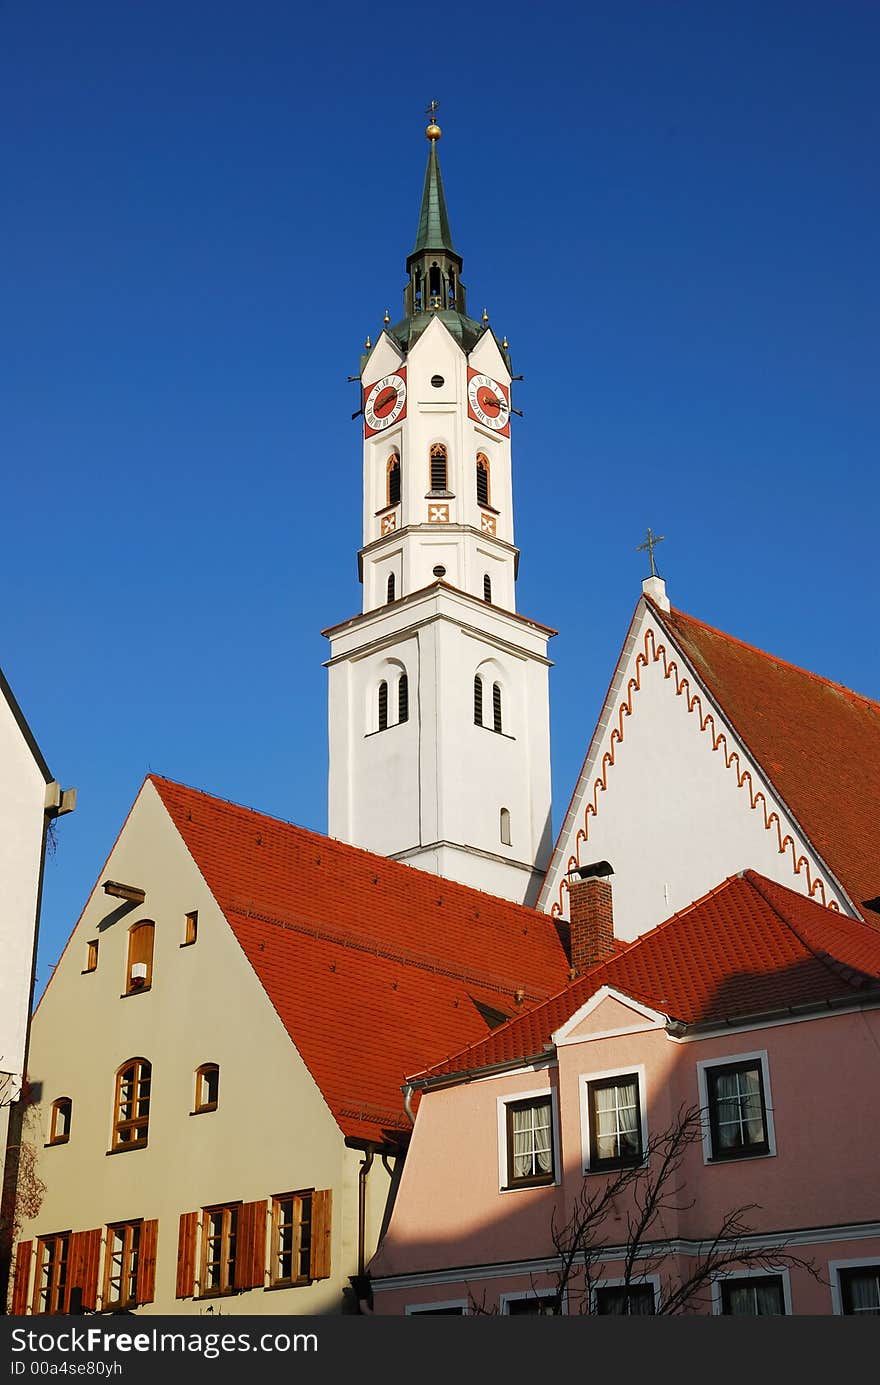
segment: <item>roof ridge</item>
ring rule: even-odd
[[[646,595],[646,599],[661,619],[668,614],[676,616],[774,663],[842,693],[860,703],[865,703],[873,710],[880,714],[880,702],[856,691],[844,685],[774,654],[677,608],[671,608],[669,612],[665,612],[652,597]]]
[[[821,950],[806,938],[801,930],[774,901],[761,882],[769,880],[750,868],[741,877],[756,891],[773,912],[821,966],[855,990],[863,989],[862,985],[855,984],[852,980],[853,976],[866,977],[871,975],[835,957],[825,950]],[[853,920],[869,930],[872,926],[861,920]],[[810,899],[805,899],[806,903],[813,904],[817,908],[825,907]],[[788,887],[779,885],[780,890]],[[770,885],[778,883],[769,881]]]

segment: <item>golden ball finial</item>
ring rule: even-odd
[[[428,125],[426,129],[426,138],[432,142],[437,140],[441,137],[442,133],[441,129],[437,123],[432,120]]]

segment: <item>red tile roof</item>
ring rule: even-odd
[[[869,923],[880,927],[880,916],[863,910],[864,901],[880,896],[880,855],[877,824],[880,817],[880,704],[757,649],[674,609],[666,613],[651,601],[654,615],[687,657],[701,680],[798,820],[810,840]]]
[[[417,1081],[540,1056],[556,1031],[603,986],[609,986],[677,1020],[692,1024],[726,1020],[830,1000],[857,999],[869,988],[880,986],[880,932],[862,922],[828,909],[752,871],[732,877],[698,901],[633,942],[629,949],[594,967],[548,1001],[515,1018],[457,1055],[418,1074]]]
[[[565,933],[545,915],[152,775],[151,780],[342,1131],[348,1136],[379,1141],[385,1132],[409,1131],[400,1088],[406,1074],[487,1034],[479,1004],[509,1015],[515,1011],[515,991],[525,989],[525,1003],[534,1003],[556,992],[569,972]]]

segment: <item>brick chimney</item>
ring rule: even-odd
[[[570,910],[571,964],[580,973],[594,964],[614,955],[614,943],[612,889],[609,877],[614,873],[608,861],[599,861],[572,871],[568,876]]]

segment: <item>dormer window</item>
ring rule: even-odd
[[[448,479],[448,457],[446,445],[440,443],[436,443],[431,446],[430,453],[430,488],[432,492],[446,492]]]

